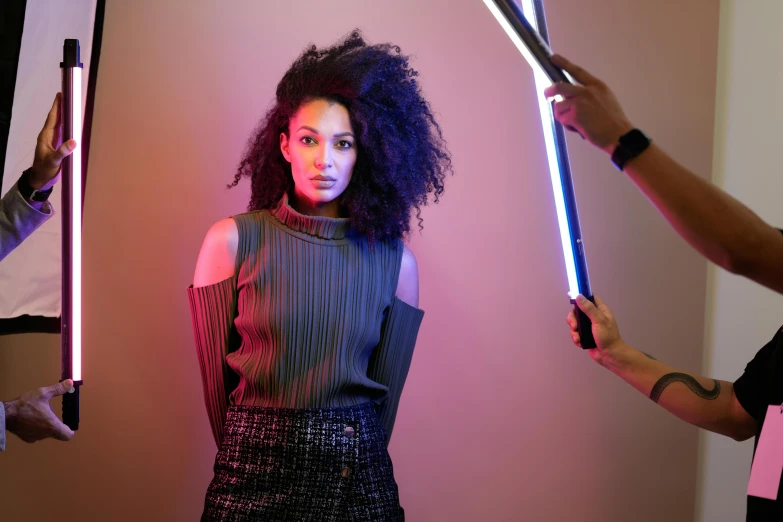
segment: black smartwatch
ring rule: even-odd
[[[653,141],[638,129],[633,129],[619,138],[618,143],[611,156],[611,160],[618,170],[622,171],[627,162],[635,158],[647,149]]]
[[[24,171],[20,177],[17,184],[18,189],[24,198],[29,201],[43,202],[47,201],[54,188],[52,187],[44,191],[33,189],[29,182],[29,174],[32,169],[31,168]]]

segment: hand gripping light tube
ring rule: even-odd
[[[569,287],[569,296],[575,308],[582,347],[586,349],[595,347],[590,320],[574,303],[578,293],[593,301],[593,296],[588,273],[583,239],[581,233],[564,131],[562,125],[555,120],[552,106],[543,95],[544,89],[556,81],[575,83],[567,73],[553,64],[550,59],[552,52],[550,48],[542,0],[521,0],[521,8],[512,0],[483,0],[486,5],[509,37],[533,69],[538,95],[538,99],[551,178]]]
[[[71,379],[75,382],[72,390],[63,396],[63,422],[73,430],[77,430],[79,422],[79,388],[83,384],[81,362],[82,326],[81,308],[82,270],[82,186],[81,140],[82,136],[82,64],[80,60],[79,40],[66,39],[63,46],[64,56],[60,66],[62,70],[62,94],[61,103],[63,130],[62,140],[76,139],[76,149],[62,161],[62,286],[61,343],[61,380]]]

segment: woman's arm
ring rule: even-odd
[[[413,307],[418,307],[419,294],[418,281],[418,268],[415,256],[411,250],[405,245],[403,251],[396,293],[396,297]]]
[[[226,219],[216,223],[206,235],[197,263],[193,285],[188,290],[194,337],[202,381],[206,409],[217,447],[221,445],[230,394],[238,383],[237,375],[228,367],[226,356],[237,347],[237,337],[234,322],[237,306],[236,278],[232,277],[235,271],[235,263],[238,241],[238,229],[233,219]]]
[[[234,275],[238,242],[238,228],[233,218],[226,218],[215,223],[208,231],[201,247],[195,270],[193,284],[195,288],[202,287],[222,281]]]
[[[391,435],[402,391],[410,367],[418,333],[424,313],[418,307],[418,270],[415,256],[408,248],[404,246],[395,297],[387,311],[381,330],[380,341],[369,360],[367,374],[370,379],[387,387],[389,392],[377,409],[379,418],[387,433],[387,445]]]

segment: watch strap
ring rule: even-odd
[[[631,160],[635,158],[647,149],[653,141],[648,137],[639,129],[633,129],[620,137],[611,157],[612,162],[618,170],[622,171],[627,163]]]
[[[37,190],[32,187],[29,182],[29,175],[32,168],[29,168],[23,172],[18,181],[17,184],[18,189],[25,200],[41,202],[47,201],[53,190],[53,186],[46,190]]]

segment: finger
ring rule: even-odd
[[[71,379],[67,379],[59,383],[46,387],[40,389],[39,392],[43,399],[47,400],[47,401],[56,396],[62,395],[68,392],[73,386],[73,382]]]
[[[577,128],[576,123],[577,118],[575,110],[575,104],[568,104],[568,103],[576,100],[566,100],[566,101],[555,104],[554,117],[566,130],[576,133],[583,139],[585,139],[584,134]],[[561,105],[563,104],[567,104],[569,105]]]
[[[591,74],[584,69],[566,59],[565,57],[556,54],[551,57],[552,62],[557,66],[563,69],[573,76],[573,78],[583,85],[604,84],[601,80]]]
[[[74,435],[74,432],[59,420],[55,416],[55,420],[53,428],[53,437],[57,440],[64,441],[68,441],[72,439]]]
[[[57,150],[53,152],[50,159],[58,165],[63,159],[71,154],[75,150],[76,146],[76,140],[71,139],[61,145]]]
[[[597,296],[593,296],[594,301],[597,308],[606,316],[613,319],[613,314],[611,310],[605,302]]]
[[[61,111],[58,111],[58,119],[54,129],[50,130],[51,138],[50,144],[53,149],[57,149],[60,145],[62,139],[63,131],[63,127],[61,123]]]
[[[55,129],[59,131],[62,127],[63,112],[62,107],[62,93],[58,93],[56,96],[57,107],[57,111],[56,113],[57,117],[55,125]]]
[[[61,94],[58,92],[55,97],[53,104],[48,114],[44,125],[44,129],[54,129],[58,125],[59,121],[59,112]]]
[[[578,323],[577,325],[577,320],[575,314],[576,313],[572,310],[568,315],[566,319],[567,324],[569,325],[572,331],[577,331]]]
[[[581,347],[581,341],[580,336],[578,332],[571,332],[571,334],[572,342],[577,346]]]
[[[544,94],[547,99],[553,98],[557,95],[560,95],[567,99],[573,97],[577,96],[585,92],[585,87],[563,82],[556,82],[544,90]]]
[[[584,140],[586,139],[583,133],[578,130],[577,128],[572,125],[567,124],[563,124],[564,126],[568,131],[576,133],[578,135]]]
[[[576,301],[577,306],[590,318],[591,322],[595,322],[602,319],[602,315],[595,305],[582,295],[581,294],[577,296]]]
[[[553,104],[554,110],[556,116],[562,116],[570,112],[572,108],[574,108],[577,100],[573,99],[567,99],[565,100],[556,102]]]

